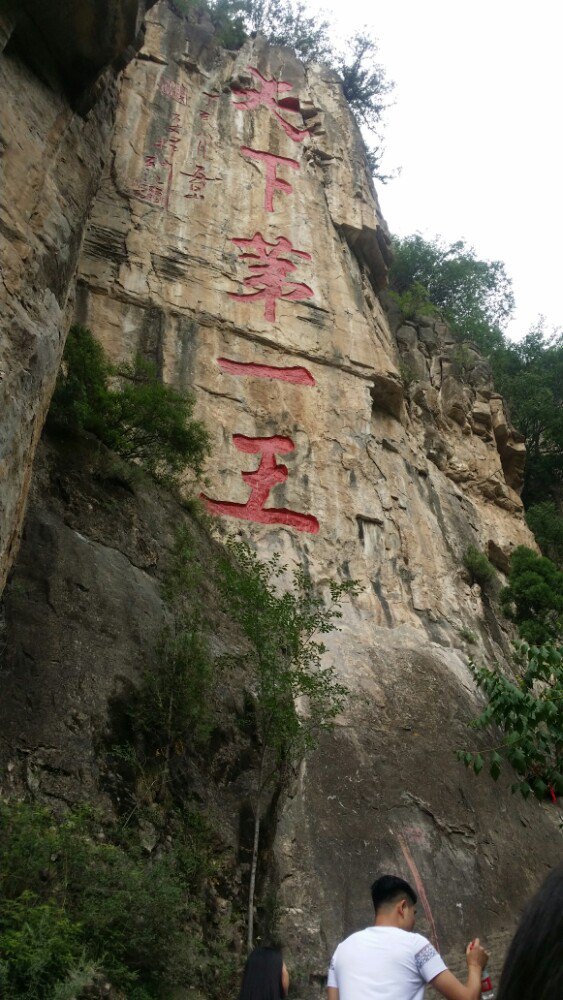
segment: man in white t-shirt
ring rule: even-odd
[[[423,1000],[425,986],[430,983],[448,1000],[479,1000],[481,992],[481,974],[489,956],[477,939],[469,944],[466,950],[468,973],[466,985],[462,984],[447,968],[441,957],[426,938],[413,932],[415,920],[417,896],[406,881],[396,876],[384,875],[373,883],[371,891],[375,914],[374,925],[349,936],[337,947],[330,964],[328,979],[328,1000]]]

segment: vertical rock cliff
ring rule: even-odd
[[[463,771],[453,753],[468,742],[466,725],[480,703],[468,667],[464,629],[477,632],[473,655],[504,660],[511,637],[489,601],[467,578],[461,558],[469,543],[486,550],[502,575],[515,544],[533,544],[518,497],[525,447],[510,425],[486,364],[469,344],[461,350],[443,323],[404,323],[381,303],[390,256],[389,237],[364,160],[361,138],[333,73],[318,66],[303,67],[287,50],[271,48],[258,36],[236,53],[216,49],[205,26],[189,28],[163,1],[147,12],[145,43],[121,74],[113,129],[111,92],[83,124],[68,108],[50,106],[15,55],[9,60],[19,101],[26,101],[25,122],[41,118],[43,130],[12,168],[11,249],[4,277],[13,329],[21,329],[21,356],[2,375],[12,397],[10,468],[19,476],[4,494],[5,516],[21,508],[22,489],[60,355],[60,333],[70,318],[72,281],[82,223],[95,190],[77,273],[74,318],[92,329],[114,361],[140,353],[154,361],[163,380],[195,392],[198,412],[214,438],[204,498],[223,529],[250,540],[263,557],[278,551],[291,567],[304,566],[321,585],[330,578],[356,578],[363,590],[345,605],[341,631],[329,637],[329,657],[354,695],[335,731],[304,765],[280,816],[274,849],[284,931],[302,998],[319,994],[328,954],[342,935],[370,920],[368,884],[380,870],[398,870],[417,885],[422,901],[421,929],[436,940],[454,970],[463,968],[463,942],[477,932],[490,943],[498,967],[517,909],[557,854],[557,818],[549,804],[522,802],[510,795],[508,778],[494,786]],[[79,166],[66,181],[81,188],[73,198],[73,224],[62,206],[53,156],[70,157],[63,134]],[[50,168],[39,177],[28,170],[22,195],[23,156]],[[22,215],[44,220],[36,238]],[[156,615],[157,599],[149,587],[145,613]],[[105,141],[109,147],[101,182],[97,183]],[[57,265],[57,252],[65,257],[64,281]]]
[[[70,321],[77,260],[89,211],[99,182],[113,125],[116,97],[116,73],[141,41],[142,13],[137,0],[119,0],[113,4],[85,0],[78,4],[5,0],[0,5],[0,162],[2,173],[0,196],[0,246],[2,293],[0,297],[1,338],[0,343],[0,408],[2,415],[0,446],[0,590],[16,551],[36,445],[43,426]]]

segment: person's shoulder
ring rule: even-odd
[[[360,944],[369,934],[369,933],[372,928],[365,928],[358,931],[354,932],[346,938],[339,944],[338,948],[343,949],[351,947],[353,948],[355,944]]]
[[[428,945],[432,946],[431,942],[424,936],[418,933],[414,932],[407,932],[411,943],[413,948],[413,950],[417,951],[424,947]]]
[[[417,968],[420,968],[439,954],[433,944],[425,937],[417,933],[411,932],[409,935],[409,947],[414,958]]]

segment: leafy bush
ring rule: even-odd
[[[384,182],[389,178],[379,172],[379,166],[382,153],[380,128],[384,111],[394,85],[386,79],[385,70],[375,61],[378,48],[376,40],[364,29],[347,39],[340,49],[335,48],[330,38],[330,26],[327,20],[316,12],[310,12],[304,0],[216,0],[211,5],[211,14],[218,27],[218,40],[227,47],[241,45],[245,34],[260,33],[273,45],[289,46],[303,62],[322,62],[334,70],[340,75],[344,95],[359,123],[376,137],[377,145],[366,149],[368,165],[373,175]]]
[[[477,636],[475,632],[465,627],[463,627],[458,630],[461,639],[462,639],[469,644],[475,644],[477,640]]]
[[[390,271],[390,288],[400,295],[412,289],[415,284],[421,285],[427,292],[430,302],[441,311],[453,329],[461,338],[475,341],[486,353],[503,344],[502,328],[512,315],[514,302],[510,279],[506,275],[504,264],[499,261],[483,261],[476,258],[475,251],[461,239],[449,246],[437,237],[433,240],[426,240],[419,233],[401,239],[394,238],[394,261]]]
[[[48,425],[51,429],[67,431],[75,434],[90,433],[127,460],[136,462],[152,474],[174,483],[187,467],[199,475],[209,450],[209,437],[202,423],[192,419],[194,401],[192,396],[161,383],[152,364],[140,358],[117,369],[110,365],[101,346],[87,329],[74,325],[69,333],[48,417]],[[111,387],[112,378],[118,382],[117,388]]]
[[[553,561],[559,569],[563,568],[563,519],[554,502],[547,500],[530,507],[526,513],[526,522],[534,534],[536,540],[544,555]]]
[[[472,583],[476,583],[484,589],[491,584],[496,577],[494,568],[486,556],[476,547],[470,544],[463,554],[463,563],[470,575]]]
[[[389,294],[399,308],[404,319],[414,320],[423,317],[435,317],[439,315],[439,311],[431,301],[427,289],[419,282],[414,282],[412,286],[400,293],[392,291]]]
[[[288,46],[294,50],[297,56],[305,61],[320,61],[330,56],[331,48],[328,32],[329,26],[327,19],[320,19],[317,14],[308,15],[307,6],[302,0],[221,0],[213,5],[213,13],[226,15],[234,22],[241,20],[247,33],[259,33],[265,36],[272,45]]]
[[[222,863],[211,829],[201,816],[186,809],[175,820],[173,841],[166,841],[166,849],[147,854],[134,830],[103,825],[93,812],[75,809],[59,820],[49,810],[30,804],[0,801],[0,984],[2,995],[14,1000],[70,1000],[101,974],[130,1000],[143,1000],[172,995],[177,987],[201,989],[209,1000],[218,1000],[233,991],[238,972],[236,955],[229,948],[226,922],[215,919],[213,935],[204,935],[206,883],[220,875]]]
[[[563,334],[559,331],[547,332],[542,319],[519,343],[506,343],[504,347],[494,352],[491,358],[496,387],[507,399],[513,424],[525,437],[527,450],[523,499],[526,508],[550,499],[559,506],[563,488]]]
[[[519,780],[512,785],[512,792],[519,792],[526,798],[532,791],[540,800],[549,791],[554,796],[563,794],[563,717],[561,710],[563,695],[563,647],[549,643],[538,647],[522,642],[515,645],[516,678],[509,679],[496,669],[470,667],[478,683],[488,696],[488,706],[472,724],[474,728],[485,729],[493,723],[499,727],[503,735],[502,741],[491,748],[477,752],[457,751],[458,758],[478,774],[487,763],[491,775],[496,781],[505,762],[509,763],[519,775]]]
[[[559,570],[551,560],[536,553],[525,546],[519,546],[514,551],[511,558],[508,586],[503,589],[500,596],[501,605],[506,615],[515,622],[523,639],[537,645],[559,638],[563,630],[563,572]]]

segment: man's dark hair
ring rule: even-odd
[[[372,884],[371,893],[375,914],[383,906],[397,901],[402,898],[407,898],[413,906],[417,901],[417,895],[408,883],[403,879],[399,877],[391,875],[383,875]]]

